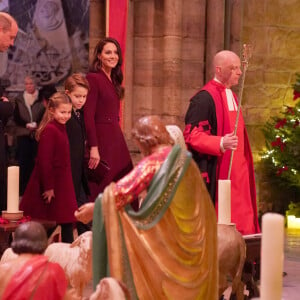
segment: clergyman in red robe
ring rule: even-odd
[[[260,232],[257,215],[256,192],[253,165],[252,155],[244,122],[242,114],[239,114],[238,127],[235,136],[234,129],[238,108],[237,96],[232,92],[231,87],[238,84],[239,79],[242,73],[240,59],[235,53],[226,50],[217,53],[214,59],[215,76],[213,80],[209,81],[198,93],[192,97],[185,118],[186,126],[184,132],[185,140],[188,148],[193,154],[194,161],[196,161],[204,179],[212,199],[217,207],[217,188],[218,190],[217,180],[228,178],[231,151],[234,151],[231,173],[231,212],[232,222],[236,224],[237,229],[243,234],[252,234]]]

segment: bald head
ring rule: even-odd
[[[233,52],[228,50],[225,50],[218,52],[215,56],[213,60],[214,67],[219,66],[221,66],[225,64],[229,61],[233,59],[239,59],[239,57]]]
[[[0,12],[0,52],[3,52],[7,51],[10,46],[13,46],[18,30],[18,26],[16,21],[12,16],[7,13],[3,12]]]
[[[241,65],[240,58],[233,52],[228,50],[224,50],[217,53],[214,58],[213,63],[215,71],[215,76],[217,80],[218,80],[227,87],[230,88],[230,87],[238,84],[239,78],[242,73],[241,69]]]

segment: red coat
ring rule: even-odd
[[[56,221],[58,224],[63,223],[67,223],[75,221],[74,212],[77,208],[76,199],[72,179],[70,160],[70,155],[69,144],[67,135],[65,125],[60,124],[54,120],[47,125],[41,135],[38,147],[38,152],[34,169],[21,201],[20,208],[24,213],[34,218],[39,218]],[[49,204],[45,204],[41,194],[49,189],[54,189],[55,198]]]
[[[100,153],[100,158],[104,160],[108,163],[110,170],[103,181],[99,185],[95,183],[90,183],[91,197],[93,202],[98,194],[103,191],[106,186],[113,181],[117,181],[128,173],[133,167],[131,159],[119,122],[120,100],[113,84],[104,73],[102,70],[97,73],[91,73],[87,74],[87,78],[90,88],[84,108],[84,115],[87,137],[87,142],[89,147],[97,145]]]

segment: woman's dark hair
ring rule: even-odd
[[[93,59],[91,64],[90,71],[94,72],[98,72],[101,68],[101,62],[98,58],[98,54],[102,53],[103,48],[107,43],[111,43],[115,44],[119,58],[118,62],[115,68],[112,69],[111,76],[112,81],[120,98],[123,98],[124,94],[124,89],[121,84],[122,84],[123,78],[123,73],[121,67],[123,62],[121,48],[119,42],[115,39],[110,37],[106,37],[98,42],[94,50]]]
[[[37,222],[31,221],[24,223],[20,224],[15,231],[14,238],[13,242],[11,243],[11,247],[14,253],[19,254],[27,253],[34,254],[43,254],[46,249],[48,244],[47,235],[43,225]]]

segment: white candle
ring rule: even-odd
[[[283,253],[284,245],[284,218],[282,215],[274,213],[265,213],[262,218],[262,230],[261,253],[261,273],[260,278],[261,280],[260,297],[261,300],[281,300],[282,294],[282,285],[283,269],[284,251]]]
[[[218,180],[218,223],[223,224],[230,224],[231,222],[231,180]]]
[[[11,166],[9,168],[8,166],[8,171],[7,192],[7,212],[14,213],[19,211],[19,167],[17,166]]]

